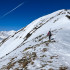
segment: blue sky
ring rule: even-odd
[[[5,31],[14,30],[18,30],[24,27],[34,20],[40,17],[48,14],[61,9],[70,9],[70,0],[0,0],[0,31]]]

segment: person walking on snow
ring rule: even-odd
[[[49,41],[51,41],[51,35],[52,37],[51,31],[52,30],[50,30],[47,35],[49,37]]]

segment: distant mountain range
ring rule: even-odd
[[[4,39],[14,34],[16,31],[12,30],[13,31],[0,31],[0,42]]]

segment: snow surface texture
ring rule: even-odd
[[[34,21],[24,28],[23,28],[15,33],[15,34],[11,36],[2,43],[1,42],[0,49],[0,70],[59,70],[63,69],[66,70],[70,70],[70,43],[69,44],[70,40],[69,38],[70,36],[70,10],[66,10],[62,9],[64,10],[60,10],[48,15],[42,17]],[[46,36],[48,32],[51,28],[52,34],[52,39],[55,39],[50,42],[48,41],[48,37]]]

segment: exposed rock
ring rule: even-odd
[[[35,57],[37,57],[36,52],[32,52],[32,56]]]
[[[60,67],[59,70],[67,70],[69,68],[67,67]]]
[[[43,50],[41,51],[46,52],[47,50],[47,48],[43,48]]]

